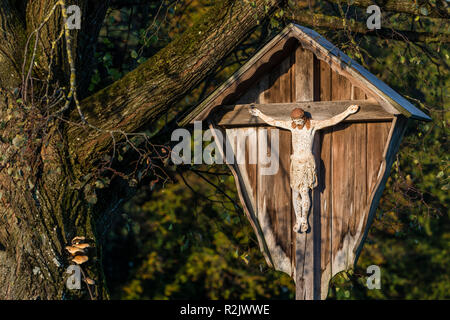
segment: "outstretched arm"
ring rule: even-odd
[[[318,121],[312,120],[312,126],[316,129],[314,130],[319,130],[327,127],[335,125],[341,122],[350,115],[355,113],[359,111],[359,106],[357,105],[352,105],[347,108],[347,110],[329,119],[325,120],[320,120]]]
[[[286,129],[290,129],[289,124],[289,122],[287,121],[276,120],[262,113],[259,109],[253,108],[252,107],[249,111],[250,114],[257,117],[261,118],[263,121],[272,126],[274,126]]]

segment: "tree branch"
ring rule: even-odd
[[[157,0],[152,1],[146,0],[111,0],[111,2],[110,7],[115,8],[121,8],[125,7],[136,6],[147,5],[154,2],[162,2],[160,1],[155,1]]]
[[[70,30],[72,41],[73,56],[76,58],[77,74],[77,81],[79,85],[77,92],[80,97],[84,97],[87,90],[92,72],[93,61],[99,33],[109,4],[109,0],[101,1],[78,0],[76,1],[66,1],[66,6],[73,4],[79,5],[81,12],[81,30]],[[70,72],[64,56],[65,49],[65,45],[64,41],[55,41],[64,27],[64,20],[62,16],[59,6],[39,33],[40,58],[36,57],[37,68],[40,73],[47,74],[51,71],[53,80],[59,81],[60,85],[64,84],[68,84]],[[26,8],[26,17],[27,33],[30,34],[39,27],[43,20],[47,15],[58,0],[35,0],[29,2]],[[52,47],[56,44],[55,48],[52,51]],[[50,65],[52,70],[48,70]]]
[[[422,0],[417,1],[407,0],[354,0],[350,1],[340,0],[325,0],[330,3],[345,4],[366,8],[376,3],[382,11],[387,11],[415,15],[423,16],[431,18],[442,18],[446,19],[450,18],[450,7],[444,2],[446,1],[437,0],[435,4],[431,4],[430,1]]]
[[[273,10],[280,1],[274,0],[263,0],[253,1],[254,7],[248,1],[234,0],[219,2],[206,13],[202,19],[180,37],[171,43],[157,54],[121,79],[106,88],[82,101],[83,112],[89,124],[100,130],[96,130],[91,127],[72,126],[68,128],[69,145],[72,154],[77,158],[79,162],[86,165],[95,161],[111,148],[112,139],[110,130],[121,130],[125,132],[134,132],[142,128],[147,124],[157,119],[171,108],[175,102],[200,83],[210,71],[214,69],[250,32],[264,18]],[[71,113],[71,121],[80,121],[76,113]]]
[[[446,33],[436,34],[436,33],[421,31],[397,30],[388,26],[385,28],[377,30],[372,30],[368,29],[365,23],[359,22],[353,19],[343,19],[339,17],[326,15],[318,13],[313,15],[309,12],[296,12],[288,18],[300,24],[315,27],[325,28],[333,30],[341,30],[348,29],[352,32],[363,35],[374,36],[386,39],[390,39],[402,41],[421,42],[435,42],[450,43],[450,34]]]

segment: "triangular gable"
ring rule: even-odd
[[[318,58],[327,62],[333,69],[337,68],[339,73],[344,72],[346,77],[359,83],[374,93],[377,99],[384,108],[389,112],[396,114],[400,113],[408,117],[419,120],[429,121],[432,119],[413,105],[385,83],[349,57],[326,39],[316,32],[308,28],[294,24],[290,24],[276,36],[271,40],[234,74],[201,103],[188,114],[184,119],[180,121],[180,125],[185,125],[196,120],[202,120],[206,118],[211,110],[215,107],[222,104],[220,97],[236,89],[239,83],[250,79],[260,67],[270,65],[270,60],[272,56],[286,49],[286,45],[291,39],[295,38],[306,48],[314,52]]]

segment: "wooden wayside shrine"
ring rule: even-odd
[[[265,165],[258,163],[228,164],[234,176],[241,203],[258,238],[260,247],[269,265],[290,275],[296,282],[296,299],[323,299],[327,298],[329,281],[337,273],[352,268],[357,260],[372,221],[407,123],[411,119],[427,121],[431,119],[401,96],[314,31],[292,23],[269,42],[229,79],[182,120],[181,125],[185,125],[198,121],[206,121],[211,128],[221,129],[236,155],[239,151],[249,153],[249,139],[238,151],[234,136],[256,134],[258,147],[264,134],[269,136],[279,129],[279,171],[273,175],[264,175],[260,172]],[[295,221],[290,184],[290,158],[292,147],[290,131],[268,126],[258,118],[250,115],[249,108],[254,105],[265,114],[287,119],[294,108],[301,107],[317,120],[327,119],[343,111],[352,103],[360,106],[359,112],[348,117],[344,122],[316,133],[314,152],[319,183],[311,195],[312,206],[308,218],[310,228],[308,232],[299,233],[292,231]]]

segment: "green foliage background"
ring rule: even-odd
[[[450,299],[450,267],[449,192],[449,147],[447,138],[449,126],[449,47],[439,43],[414,44],[371,37],[357,37],[348,30],[335,31],[317,30],[377,76],[431,115],[434,122],[426,123],[411,122],[409,126],[378,209],[376,218],[355,270],[337,275],[331,282],[329,299]],[[294,299],[294,283],[287,275],[268,269],[258,247],[256,238],[238,203],[234,182],[226,167],[210,167],[196,166],[191,168],[177,168],[175,183],[170,182],[139,186],[136,197],[126,203],[107,239],[108,245],[105,249],[105,268],[113,298],[132,299]],[[137,8],[110,11],[99,45],[98,63],[91,86],[91,91],[105,86],[137,66],[191,26],[207,9],[211,1],[167,1],[141,11]],[[221,67],[200,86],[176,106],[171,114],[148,128],[149,133],[154,133],[165,126],[176,114],[198,103],[248,59],[260,46],[286,24],[280,11],[268,22],[262,22],[259,28],[225,60]],[[382,273],[382,290],[368,290],[365,285],[367,265],[379,265]],[[387,17],[393,25],[404,25],[408,22],[397,14]],[[319,5],[316,9],[332,14],[338,9]],[[435,27],[417,17],[414,22],[431,29]],[[361,17],[364,13],[356,12],[352,14]],[[204,177],[218,187],[213,187]]]

